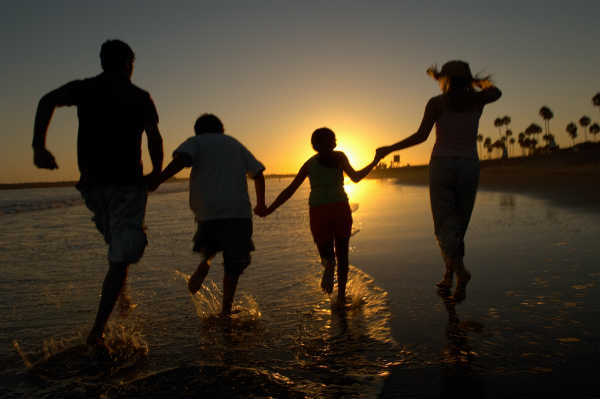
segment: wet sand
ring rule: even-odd
[[[515,370],[497,374],[490,370],[473,369],[469,357],[467,336],[478,335],[461,323],[453,332],[450,316],[446,333],[449,342],[456,344],[456,358],[451,362],[417,368],[393,367],[380,395],[381,399],[406,397],[421,398],[459,397],[464,398],[509,398],[592,397],[600,396],[600,385],[597,381],[597,351],[570,353],[568,360],[557,361],[552,369],[540,368],[539,372],[522,373]],[[498,160],[481,160],[480,191],[493,191],[523,194],[547,201],[556,206],[588,212],[600,212],[600,189],[596,186],[600,179],[600,146],[574,152],[565,150],[558,153]],[[402,184],[424,186],[428,185],[428,166],[417,166],[375,171],[369,178],[393,179]],[[549,348],[545,348],[547,357],[557,355]],[[505,351],[509,352],[513,349],[506,346]],[[460,304],[457,309],[463,311]]]
[[[600,211],[600,189],[596,186],[600,178],[600,144],[595,143],[586,149],[575,151],[567,149],[551,154],[543,154],[527,157],[519,157],[507,159],[481,160],[480,190],[484,190],[510,192],[534,196],[554,202],[558,205]],[[368,178],[390,178],[407,185],[428,185],[428,165],[414,166],[373,171]]]

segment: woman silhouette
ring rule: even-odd
[[[473,77],[468,64],[462,61],[448,61],[439,72],[436,67],[430,67],[426,72],[439,82],[443,94],[431,98],[426,105],[423,119],[417,132],[403,140],[389,146],[380,148],[376,151],[381,156],[422,143],[427,139],[434,124],[436,125],[436,140],[432,153],[429,168],[430,199],[436,237],[440,246],[446,269],[443,278],[437,285],[442,289],[451,290],[453,273],[457,274],[457,284],[453,297],[454,301],[462,301],[466,296],[466,286],[472,276],[463,264],[464,250],[464,239],[474,204],[479,178],[479,163],[477,151],[477,144],[478,125],[484,106],[499,99],[501,94],[488,77]]]

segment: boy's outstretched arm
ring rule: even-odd
[[[266,216],[273,212],[290,198],[304,181],[308,175],[308,167],[306,162],[301,168],[298,173],[292,181],[289,186],[284,189],[267,209],[265,215],[259,215],[262,216]]]
[[[162,183],[172,177],[184,168],[191,165],[192,161],[191,157],[187,154],[183,153],[175,153],[173,159],[161,173],[154,178],[149,181],[148,188],[149,191],[153,191],[157,189]]]
[[[256,194],[256,206],[253,211],[258,215],[266,215],[265,192],[265,180],[262,171],[252,177],[254,182]]]
[[[370,163],[362,169],[356,172],[350,164],[348,159],[344,153],[340,153],[342,158],[341,160],[342,164],[342,168],[344,172],[348,175],[353,182],[358,182],[368,175],[371,171],[377,164],[382,157],[376,155],[371,163]]]

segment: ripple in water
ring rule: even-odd
[[[268,385],[273,393],[285,391],[284,397],[311,397],[318,398],[337,397],[360,398],[377,397],[390,365],[401,363],[399,347],[392,338],[389,324],[390,312],[387,303],[387,293],[375,285],[371,277],[351,265],[347,290],[350,306],[345,310],[337,310],[336,293],[326,297],[318,290],[320,276],[314,274],[298,292],[291,291],[292,304],[284,309],[285,313],[264,317],[255,298],[244,293],[235,299],[233,317],[224,319],[217,316],[221,309],[221,290],[214,281],[207,280],[199,292],[190,296],[201,326],[200,339],[204,359],[185,369],[170,370],[167,375],[153,376],[153,389],[169,380],[182,377],[197,379],[192,385],[198,384],[209,391],[213,388],[199,377],[206,378],[206,374],[218,373],[225,382],[234,376],[241,380],[231,381],[235,386],[252,387],[244,391],[245,397],[261,397],[257,386]],[[189,276],[180,272],[175,272],[186,284]],[[220,395],[228,395],[223,390]]]

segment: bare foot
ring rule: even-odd
[[[126,293],[122,293],[119,297],[117,307],[118,305],[119,315],[122,317],[127,317],[129,313],[131,310],[136,308],[137,304],[132,303],[131,297],[127,294]]]
[[[237,309],[232,309],[232,310],[228,312],[223,312],[223,311],[217,315],[221,318],[229,318],[233,315],[241,313],[241,310],[236,308]]]
[[[105,346],[103,335],[102,331],[91,330],[89,334],[86,341],[86,344],[91,347],[101,346]]]
[[[332,302],[331,307],[332,307],[332,311],[336,311],[343,312],[350,310],[352,306],[351,302],[346,298],[342,300],[338,299],[336,302]]]
[[[451,288],[453,283],[452,280],[452,276],[448,277],[448,275],[445,275],[444,278],[437,283],[435,285],[441,289],[449,289]]]
[[[437,283],[436,282],[436,286],[442,289],[449,289],[452,287],[453,281],[453,274],[454,274],[452,270],[449,266],[446,266],[446,269],[442,280]]]
[[[457,284],[453,297],[454,301],[458,303],[464,301],[466,298],[466,289],[467,285],[471,278],[470,272],[465,269],[458,273]]]
[[[204,280],[208,273],[209,267],[209,263],[203,262],[198,266],[197,270],[193,273],[188,282],[188,288],[191,293],[194,294],[200,289]]]
[[[326,266],[323,272],[323,274],[321,282],[321,286],[322,290],[328,294],[331,294],[333,290],[334,280],[334,265],[327,267]]]

